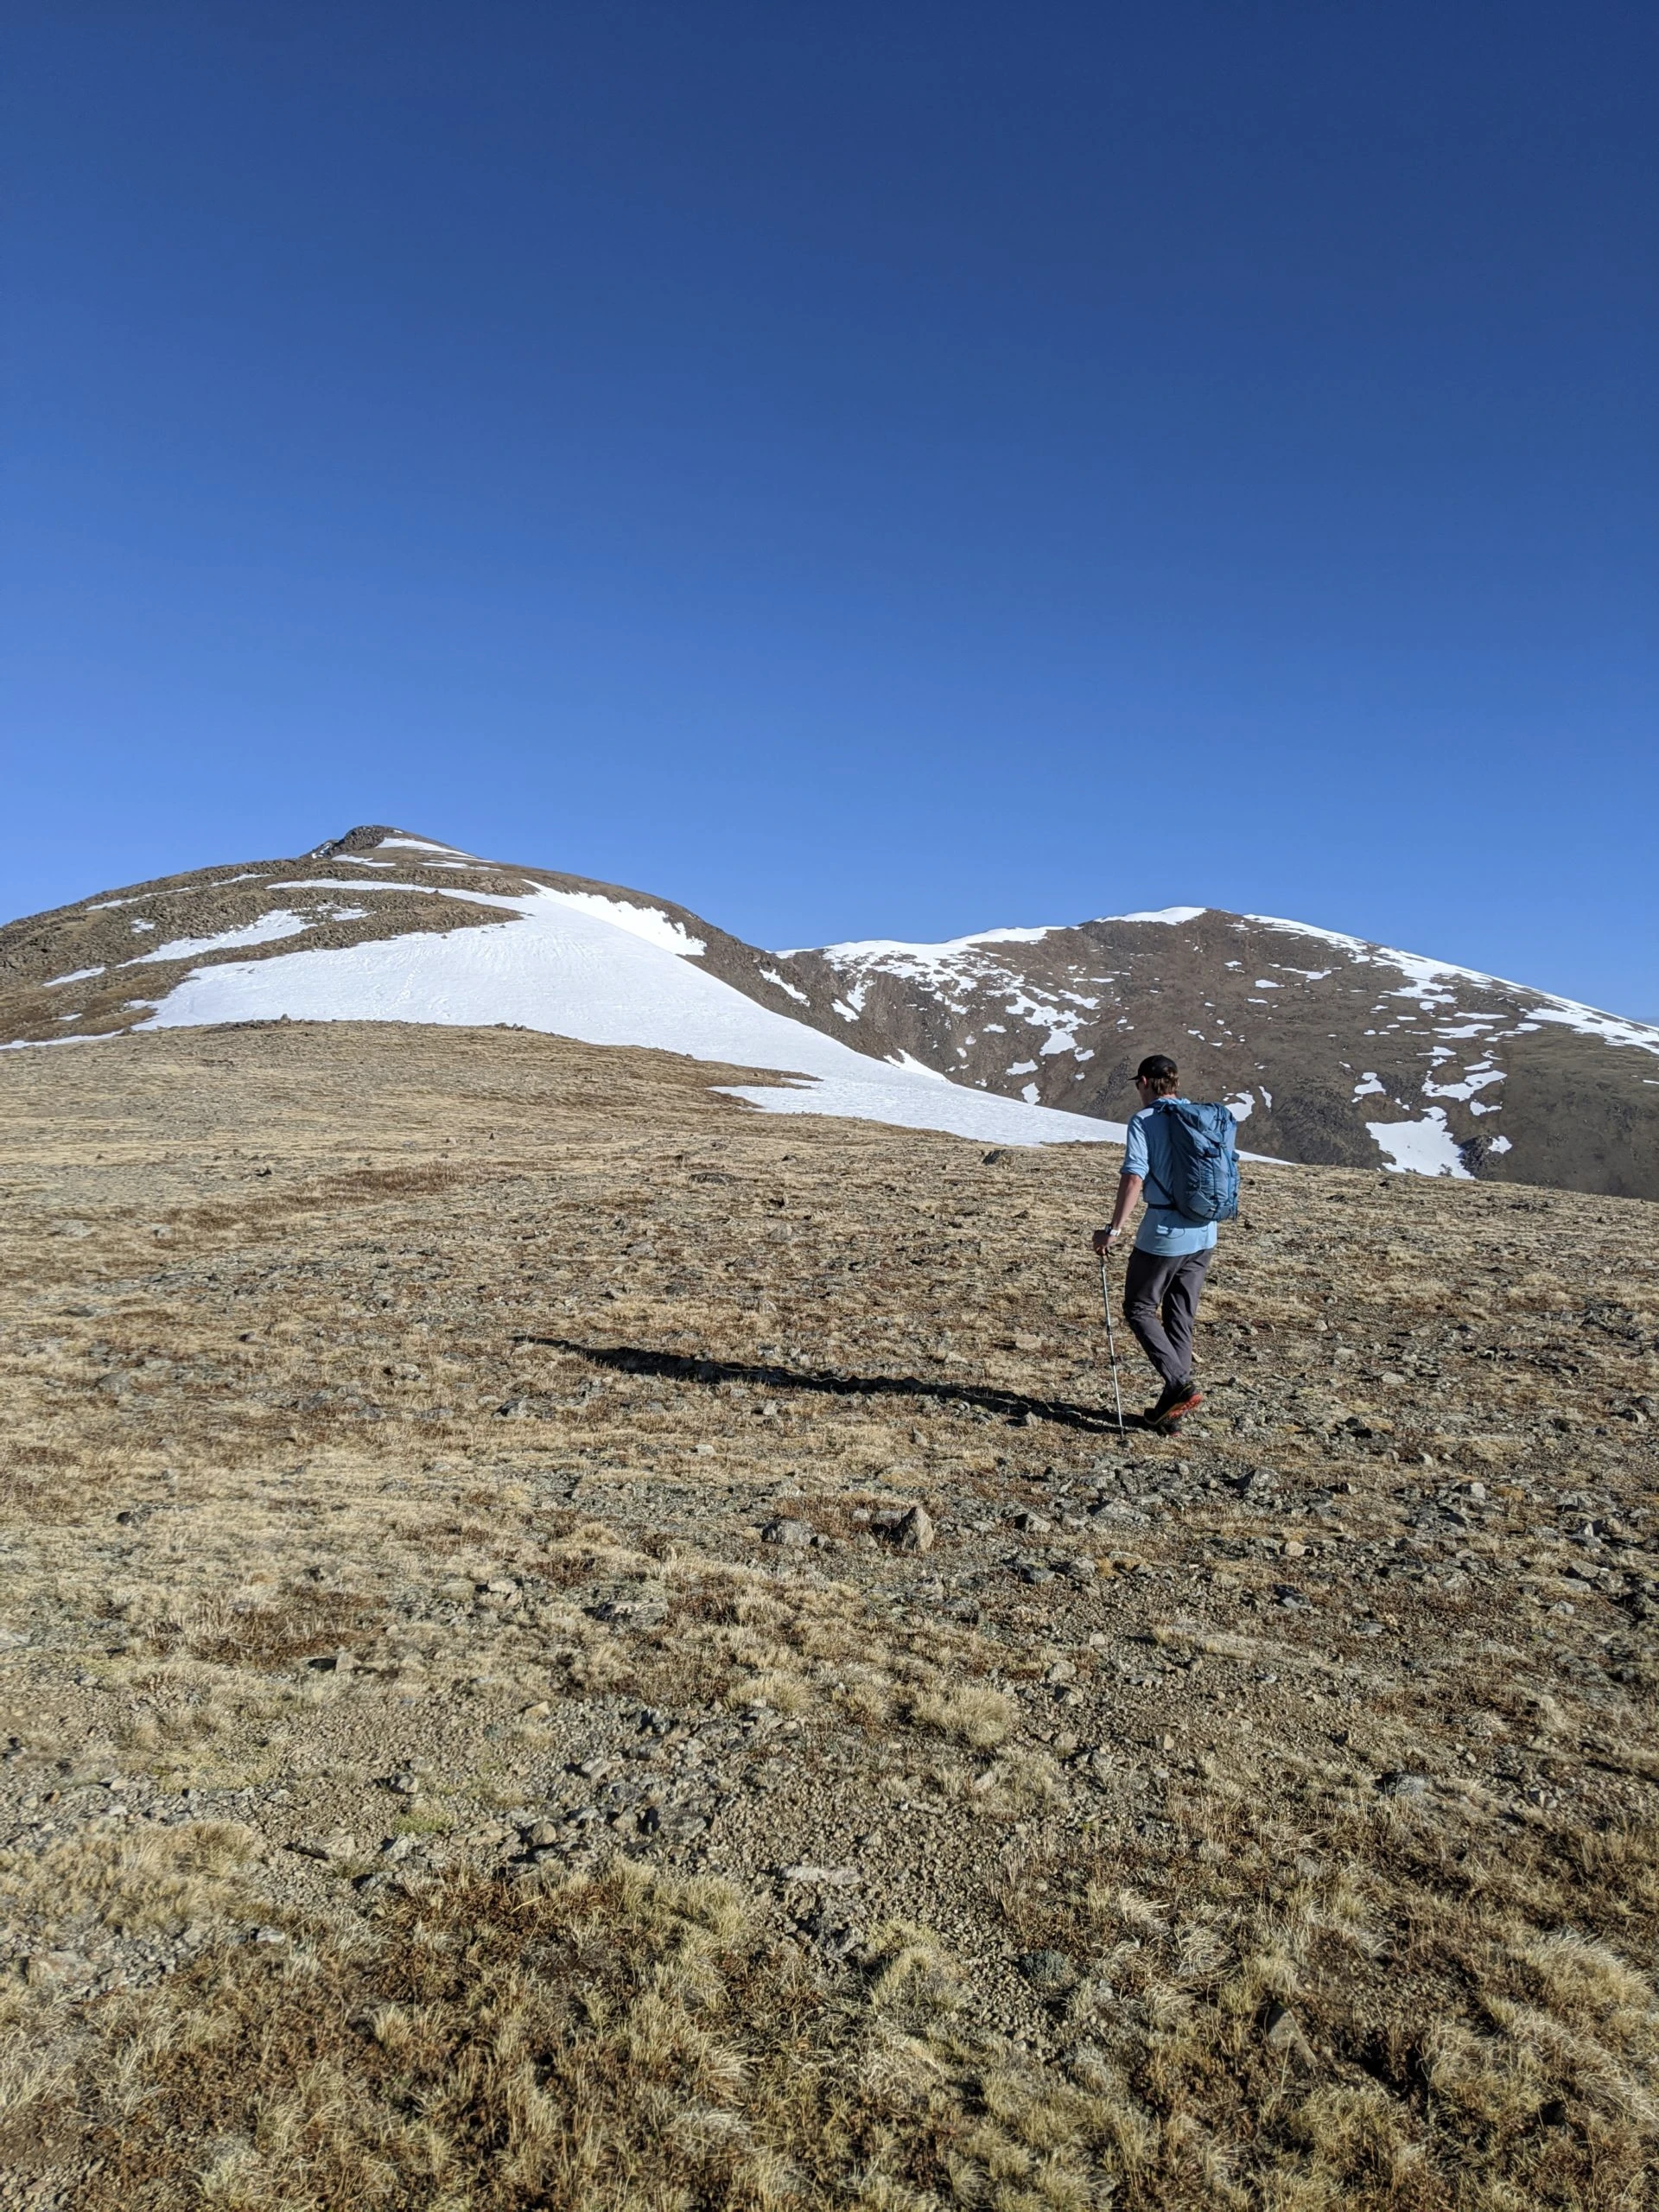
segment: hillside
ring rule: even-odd
[[[1293,922],[1200,909],[1175,908],[1058,928],[998,931],[944,944],[855,944],[791,956],[788,968],[816,996],[838,1004],[850,1039],[874,1036],[955,1076],[1033,1102],[1122,1121],[1135,1110],[1133,1069],[1147,1051],[1170,1051],[1198,1096],[1230,1099],[1249,1147],[1266,1155],[1311,1164],[1370,1166],[1659,1198],[1659,1031],[1471,971]]]
[[[650,1047],[742,1069],[794,1072],[798,1082],[742,1091],[769,1111],[829,1114],[948,1131],[996,1144],[1099,1141],[1122,1131],[950,1084],[902,1055],[870,1054],[799,1018],[798,993],[775,976],[775,958],[728,936],[681,906],[577,877],[486,861],[395,830],[369,825],[295,860],[207,870],[111,893],[0,930],[0,1044],[67,1044],[148,1030],[288,1020],[361,1020],[527,1028],[601,1045]]]
[[[1230,1099],[1249,1149],[1268,1158],[1659,1198],[1659,1031],[1492,977],[1294,923],[1185,907],[1057,927],[1007,928],[935,946],[882,942],[775,954],[746,944],[670,899],[546,870],[491,861],[403,831],[367,825],[296,861],[236,864],[114,891],[0,929],[0,1043],[58,1043],[128,1031],[276,1020],[367,1020],[522,1027],[598,1044],[646,1046],[800,1077],[752,1093],[769,1110],[848,1115],[1018,1145],[1111,1136],[1135,1107],[1132,1069],[1152,1049],[1173,1052],[1197,1095]]]
[[[1659,2153],[1659,1527],[1654,1521],[1659,1289],[1647,1208],[1613,1198],[1324,1167],[1252,1169],[1206,1305],[1198,1356],[1210,1402],[1179,1441],[1112,1429],[1089,1236],[1117,1155],[1066,1145],[1008,1149],[855,1120],[775,1119],[710,1084],[764,1087],[755,1071],[493,1029],[297,1022],[228,1032],[173,1029],[0,1058],[0,1362],[9,1417],[0,1446],[0,1888],[10,1940],[0,2011],[0,2165],[7,2202],[133,2212],[189,2204],[588,2212],[605,2207],[1287,2209],[1340,2212],[1638,2205]]]

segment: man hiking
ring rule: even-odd
[[[1203,1399],[1191,1376],[1197,1307],[1217,1241],[1217,1222],[1236,1213],[1236,1170],[1231,1116],[1224,1107],[1198,1105],[1179,1097],[1177,1063],[1162,1054],[1142,1060],[1135,1078],[1142,1109],[1128,1122],[1122,1173],[1110,1224],[1093,1236],[1094,1250],[1103,1255],[1119,1241],[1144,1191],[1147,1208],[1125,1274],[1123,1315],[1164,1383],[1161,1395],[1144,1415],[1148,1425],[1171,1434]]]

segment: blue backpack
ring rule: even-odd
[[[1235,1121],[1225,1104],[1194,1103],[1166,1098],[1154,1103],[1169,1140],[1173,1187],[1169,1193],[1174,1208],[1196,1224],[1235,1219],[1237,1212],[1238,1181]]]

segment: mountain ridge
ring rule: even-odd
[[[734,1087],[771,1110],[861,1112],[1013,1143],[1114,1137],[1135,1106],[1132,1068],[1147,1050],[1171,1052],[1195,1094],[1228,1098],[1251,1149],[1269,1159],[1522,1181],[1659,1198],[1659,1030],[1478,971],[1290,919],[1185,906],[1037,926],[1006,925],[931,944],[879,938],[774,952],[748,944],[672,899],[529,865],[491,861],[403,829],[363,823],[294,859],[232,863],[122,887],[0,927],[0,1041],[19,1046],[242,1019],[360,1019],[509,1024],[794,1074],[799,1084]]]

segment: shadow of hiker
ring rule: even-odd
[[[559,1350],[613,1370],[713,1387],[729,1381],[778,1391],[792,1390],[850,1398],[905,1397],[976,1408],[1019,1426],[1039,1420],[1090,1433],[1116,1433],[1116,1421],[1111,1412],[1065,1401],[1044,1399],[1001,1389],[914,1376],[861,1376],[843,1370],[810,1370],[673,1353],[631,1344],[596,1345],[566,1338],[522,1333],[513,1343]],[[1134,1416],[1127,1416],[1126,1427],[1141,1426]]]

